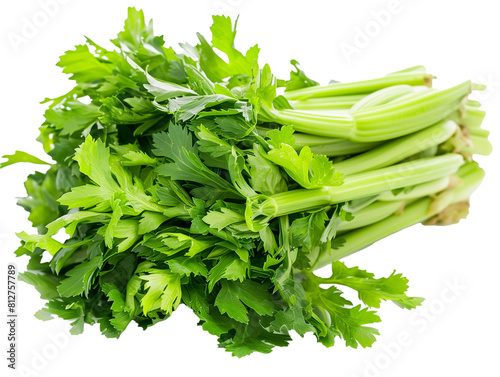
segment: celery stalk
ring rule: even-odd
[[[413,86],[408,85],[398,85],[382,89],[381,89],[365,97],[356,103],[351,109],[351,111],[359,111],[371,108],[385,104],[399,98],[403,96],[414,92]]]
[[[445,119],[450,115],[459,110],[463,99],[471,92],[472,82],[468,81],[448,89],[439,91],[427,92],[423,95],[395,103],[390,103],[372,108],[353,112],[349,114],[341,113],[329,115],[312,114],[295,110],[270,110],[269,112],[276,122],[293,126],[296,131],[322,136],[344,138],[358,142],[368,142],[381,141],[406,135],[420,130]]]
[[[431,85],[433,76],[425,72],[402,72],[388,75],[380,78],[355,82],[343,83],[336,83],[324,86],[316,86],[290,91],[285,91],[284,96],[290,100],[300,100],[312,98],[327,97],[345,95],[362,94],[366,94],[388,87],[396,85]]]
[[[392,103],[365,111],[353,113],[353,117],[355,121],[355,129],[352,138],[355,141],[374,141],[398,137],[417,131],[445,119],[451,114],[460,108],[462,100],[470,93],[471,87],[471,82],[467,81],[454,87],[444,90],[433,92],[429,92],[420,97],[411,99],[398,103]]]
[[[474,135],[470,135],[469,137],[472,143],[472,146],[462,148],[461,153],[467,154],[471,155],[476,154],[484,156],[488,156],[492,152],[493,148],[487,137],[478,136]]]
[[[321,136],[299,133],[294,133],[295,141],[295,146],[299,149],[305,146],[313,147],[325,144],[334,144],[346,141],[346,139],[338,138],[326,138]]]
[[[406,207],[402,214],[393,215],[383,220],[368,226],[345,233],[342,237],[345,241],[339,249],[331,251],[331,253],[325,252],[310,260],[316,260],[312,268],[313,270],[320,268],[354,253],[365,248],[377,241],[410,226],[423,222],[437,214],[429,211],[433,198],[426,197],[415,202]],[[484,176],[484,171],[474,162],[465,165],[465,172],[459,173],[463,183],[458,187],[450,191],[453,195],[450,204],[453,204],[468,200],[470,196],[480,184]]]
[[[444,190],[450,185],[450,177],[446,176],[438,179],[420,184],[413,187],[407,192],[400,192],[395,195],[392,191],[388,191],[379,195],[376,200],[385,201],[396,201],[413,199],[434,194]]]
[[[363,227],[382,220],[387,217],[393,214],[406,203],[402,200],[398,201],[393,201],[387,202],[377,201],[355,212],[353,220],[341,222],[337,229],[338,232],[342,232]]]
[[[356,95],[340,96],[320,98],[314,98],[303,100],[296,101],[290,102],[295,109],[302,110],[327,109],[350,109],[355,104],[367,96],[363,94],[361,95]]]
[[[474,128],[480,127],[483,121],[486,114],[484,110],[479,109],[476,107],[466,105],[462,117],[459,122],[459,124],[469,127]]]
[[[381,144],[378,142],[370,142],[364,143],[354,142],[349,140],[343,139],[338,139],[338,141],[331,143],[312,146],[310,148],[312,153],[317,154],[324,155],[329,157],[333,157],[349,155],[364,152],[373,148]]]
[[[310,210],[359,198],[370,196],[390,190],[414,185],[433,180],[455,173],[463,163],[463,157],[454,153],[440,156],[421,159],[367,172],[345,177],[344,183],[339,186],[327,186],[315,189],[300,189],[276,194],[271,196],[259,203],[252,203],[253,214],[271,217],[277,217],[297,212]]]
[[[453,135],[458,126],[452,121],[443,121],[433,126],[420,131],[386,143],[357,156],[342,161],[335,164],[335,168],[346,175],[353,174],[384,167],[391,165],[420,152],[437,145],[445,141]]]
[[[301,133],[294,133],[295,141],[295,149],[299,150],[306,146],[310,147],[311,151],[315,154],[319,154],[331,157],[350,155],[364,152],[377,146],[382,142],[360,143],[341,138],[328,138],[320,136]],[[256,130],[259,136],[265,137],[270,129],[262,127],[256,127]]]

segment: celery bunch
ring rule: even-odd
[[[21,245],[15,254],[30,258],[21,280],[33,285],[48,302],[35,316],[45,321],[54,315],[72,321],[72,334],[82,333],[85,324],[98,324],[106,337],[118,337],[133,321],[145,329],[165,319],[181,304],[191,307],[203,329],[218,337],[219,345],[239,357],[289,344],[291,330],[301,335],[311,331],[324,346],[332,346],[339,337],[350,347],[370,347],[379,332],[371,324],[381,321],[374,309],[389,300],[406,309],[416,308],[424,299],[407,296],[408,280],[398,273],[381,279],[357,267],[348,267],[339,260],[393,233],[417,223],[448,225],[467,216],[469,198],[485,174],[473,159],[474,154],[487,155],[491,152],[487,131],[481,128],[484,112],[467,95],[483,88],[468,81],[443,91],[432,88],[433,77],[420,66],[366,81],[321,85],[306,76],[296,62],[288,80],[275,79],[268,65],[258,66],[258,45],[243,53],[234,48],[235,27],[229,18],[214,15],[211,44],[200,34],[198,45],[181,44],[181,53],[164,45],[163,37],[154,36],[151,22],[146,24],[143,13],[131,8],[123,30],[113,42],[117,50],[108,50],[90,40],[63,55],[58,63],[75,83],[74,89],[60,97],[48,100],[39,139],[52,162],[46,162],[21,151],[7,157],[1,168],[21,161],[49,166],[45,171],[30,175],[26,182],[27,197],[19,200],[38,234],[18,233]],[[344,299],[341,286],[352,288],[359,293],[359,305]],[[313,271],[331,264],[332,276],[320,279]],[[55,236],[65,230],[66,240]]]

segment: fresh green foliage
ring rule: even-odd
[[[304,74],[295,60],[288,81],[275,78],[269,65],[259,66],[257,44],[243,53],[235,48],[236,23],[226,16],[213,16],[211,42],[198,33],[199,45],[181,44],[182,52],[166,46],[163,37],[154,35],[152,22],[146,22],[143,12],[130,7],[124,28],[112,42],[117,50],[108,50],[89,40],[62,55],[58,64],[76,86],[60,97],[43,101],[48,104],[38,138],[48,156],[43,160],[21,151],[7,156],[2,168],[22,161],[47,166],[47,170],[29,175],[25,183],[27,197],[18,200],[38,234],[18,233],[21,244],[15,255],[29,257],[27,269],[19,279],[34,286],[48,304],[35,315],[43,321],[57,316],[71,321],[71,334],[82,334],[85,324],[98,324],[105,337],[118,337],[132,322],[145,329],[167,318],[181,305],[189,307],[199,319],[201,328],[218,338],[219,346],[239,357],[288,345],[293,331],[302,336],[311,332],[325,347],[333,346],[338,337],[350,347],[371,347],[378,334],[376,309],[386,300],[410,310],[421,304],[422,298],[407,296],[408,280],[398,273],[379,278],[357,267],[348,267],[337,259],[359,250],[400,229],[424,221],[447,224],[463,218],[469,196],[482,179],[482,171],[473,161],[465,164],[458,152],[467,157],[490,150],[486,131],[479,129],[484,114],[475,105],[464,113],[458,111],[471,87],[468,83],[443,91],[423,91],[420,85],[429,85],[431,76],[420,67],[357,83],[338,83],[322,86]],[[451,131],[438,140],[424,129],[445,118]],[[345,299],[342,286],[358,292],[359,304]],[[321,279],[313,270],[331,264],[332,275]],[[327,116],[295,109],[342,110]],[[357,174],[342,173],[335,165],[352,167]],[[54,238],[62,230],[69,236],[62,242]],[[312,152],[323,149],[336,159]],[[367,161],[366,166],[357,166],[357,161]],[[406,139],[390,140],[409,133]]]
[[[269,151],[266,157],[275,164],[284,168],[290,177],[304,188],[313,188],[325,186],[334,186],[342,184],[342,175],[336,172],[331,161],[326,156],[313,154],[308,146],[302,148],[299,155],[293,147],[294,142],[292,137],[287,135],[294,129],[284,126],[281,131],[276,130],[272,130],[268,132],[269,144],[275,148]],[[286,136],[282,135],[285,131]]]

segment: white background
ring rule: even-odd
[[[500,65],[498,8],[493,0],[457,1],[396,0],[330,1],[211,0],[145,1],[102,0],[66,1],[48,13],[41,4],[51,1],[3,1],[0,17],[1,80],[0,95],[1,115],[0,156],[21,149],[43,158],[42,147],[35,140],[45,107],[37,103],[46,97],[55,97],[70,90],[71,84],[55,64],[63,52],[82,42],[84,34],[102,45],[121,30],[128,5],[142,6],[148,19],[154,17],[156,34],[164,34],[167,42],[175,47],[178,42],[196,43],[195,31],[208,35],[212,13],[240,14],[237,45],[243,49],[257,42],[261,48],[261,61],[269,62],[275,74],[286,78],[289,59],[296,58],[309,75],[325,84],[331,78],[342,81],[369,78],[422,63],[436,76],[435,86],[444,87],[469,79],[490,85],[481,97],[488,114],[483,126],[491,131],[491,141],[498,149],[488,158],[476,158],[488,174],[482,186],[473,197],[469,218],[457,225],[443,228],[417,226],[394,235],[351,257],[346,261],[381,275],[397,270],[410,278],[410,294],[428,298],[424,307],[412,313],[388,303],[379,311],[384,321],[378,326],[382,335],[372,349],[346,349],[341,340],[334,348],[326,349],[311,336],[296,337],[288,348],[277,349],[270,355],[257,354],[241,359],[234,358],[216,347],[216,339],[196,326],[197,318],[182,306],[170,319],[144,332],[132,324],[118,341],[100,336],[97,326],[87,327],[83,335],[68,336],[68,323],[58,319],[44,323],[32,316],[43,304],[34,288],[19,282],[19,361],[28,372],[19,375],[62,377],[96,375],[163,375],[216,376],[230,374],[240,376],[270,375],[311,376],[452,376],[493,375],[498,372],[500,301],[498,297],[499,235],[498,202],[500,131]],[[19,165],[0,170],[0,315],[4,324],[7,262],[15,262],[22,271],[27,260],[14,258],[13,252],[19,245],[14,233],[24,230],[32,233],[23,208],[15,206],[15,197],[24,196],[24,177],[34,170],[33,166]],[[7,327],[3,324],[0,333],[0,354],[5,355]],[[40,26],[29,36],[22,27],[33,19]],[[6,361],[3,355],[0,359],[0,375],[7,375]],[[350,56],[342,51],[348,45],[358,49]],[[22,44],[11,43],[15,35],[25,38]]]

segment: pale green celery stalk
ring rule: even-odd
[[[403,191],[395,194],[391,191],[384,192],[377,197],[377,200],[382,201],[396,201],[414,199],[434,194],[442,191],[446,189],[450,184],[451,178],[448,176],[420,184],[413,187],[407,192]]]
[[[299,150],[308,145],[314,154],[321,154],[330,157],[334,157],[355,154],[364,152],[381,144],[380,142],[362,143],[353,142],[349,140],[340,138],[327,138],[320,136],[298,133],[294,133],[295,141],[295,148]],[[265,137],[270,129],[262,127],[256,127],[256,131],[260,136]]]
[[[453,120],[459,125],[467,127],[471,129],[480,128],[484,119],[486,113],[484,111],[472,106],[463,106],[462,108],[456,111],[450,115],[449,119]]]
[[[414,92],[413,86],[408,85],[397,85],[387,88],[381,89],[365,97],[352,106],[351,111],[355,112],[382,105],[392,101],[403,96]]]
[[[295,142],[296,148],[300,149],[305,146],[310,146],[310,147],[318,145],[336,143],[346,141],[346,139],[336,138],[327,138],[320,136],[313,135],[300,133],[294,133]],[[270,128],[256,126],[255,130],[256,130],[258,135],[262,137],[266,137],[267,133],[272,129]]]
[[[304,111],[292,110],[275,110],[270,112],[274,118],[275,122],[286,125],[292,125],[295,130],[303,133],[327,137],[343,138],[347,139],[351,138],[355,127],[355,123],[352,115],[348,113],[342,113],[340,112],[336,115],[325,115],[310,113]]]
[[[435,125],[414,133],[385,143],[364,153],[337,163],[335,165],[336,170],[347,175],[358,173],[388,166],[401,161],[406,158],[421,152],[442,143],[452,136],[456,131],[458,126],[452,121],[444,121]]]
[[[361,143],[353,142],[349,140],[340,138],[327,138],[320,136],[298,133],[294,133],[295,141],[295,149],[299,150],[308,145],[314,154],[321,154],[330,157],[344,156],[364,152],[381,144],[381,142]],[[259,136],[265,137],[270,129],[262,127],[256,127],[256,130]]]
[[[484,84],[474,83],[473,82],[474,90],[482,91],[487,89],[487,85]]]
[[[353,113],[356,125],[353,140],[360,140],[373,141],[398,137],[414,132],[445,119],[451,114],[459,109],[464,98],[470,93],[472,86],[470,81],[467,81],[454,87],[434,92],[428,92],[423,96],[396,103],[392,103],[365,111]]]
[[[319,154],[324,155],[329,157],[333,157],[349,155],[364,152],[373,148],[381,144],[380,142],[373,142],[363,143],[355,142],[348,140],[339,138],[337,142],[319,145],[311,146],[310,149],[314,154]]]
[[[472,143],[472,146],[462,148],[460,152],[466,154],[472,155],[475,154],[484,156],[488,156],[492,152],[493,148],[487,137],[472,135],[468,136]]]
[[[480,106],[481,108],[481,103],[478,101],[472,100],[468,100],[466,103],[466,105],[473,107],[479,108]]]
[[[438,91],[437,89],[423,86],[415,86],[413,92],[402,96],[393,100],[387,103],[394,104],[396,104],[402,102],[412,99],[415,99],[426,95],[429,93]]]
[[[425,73],[426,71],[426,70],[425,66],[421,65],[416,65],[418,66],[413,66],[400,70],[389,73],[387,76],[404,73]]]
[[[456,123],[461,126],[466,127],[470,129],[477,128],[481,127],[482,120],[476,117],[464,117],[465,112],[462,110],[458,110],[448,116],[448,118]]]
[[[480,128],[468,128],[467,131],[469,135],[473,135],[479,137],[488,138],[488,137],[490,134],[489,130],[487,130]]]
[[[455,173],[463,163],[463,156],[456,154],[448,154],[440,156],[420,159],[384,168],[345,177],[343,185],[337,186],[327,186],[315,189],[299,189],[276,194],[257,204],[257,208],[253,208],[253,213],[269,217],[276,217],[323,207],[330,205],[370,196],[394,189],[415,185],[440,178]]]
[[[312,269],[314,270],[332,263],[332,262],[346,257],[369,246],[375,242],[408,227],[425,221],[431,218],[438,213],[429,212],[433,199],[428,197],[416,201],[406,207],[401,214],[393,215],[379,222],[346,233],[342,235],[345,243],[336,250],[332,250],[330,253],[324,252],[319,255],[311,255],[311,260],[315,260]],[[484,171],[474,162],[464,165],[464,169],[460,169],[458,173],[462,181],[462,185],[450,191],[452,194],[449,205],[465,201],[467,201],[480,184],[484,176]]]
[[[291,104],[295,109],[302,110],[329,109],[351,109],[351,107],[359,101],[366,97],[366,95],[354,95],[342,96],[319,98],[314,98],[305,100],[293,101],[292,100]]]
[[[301,110],[289,109],[292,111],[302,114],[312,116],[320,115],[321,116],[330,116],[335,117],[343,115],[350,115],[351,113],[350,109],[325,109],[305,110]],[[282,110],[285,111],[287,110]]]
[[[491,144],[488,139],[490,132],[484,129],[471,127],[466,127],[465,134],[468,138],[472,144],[471,146],[465,146],[460,149],[460,153],[467,155],[471,155],[476,154],[480,155],[487,156],[492,152],[493,148]]]
[[[483,121],[486,114],[484,110],[479,109],[476,107],[465,105],[465,109],[459,122],[459,124],[472,128],[476,128],[480,127]]]
[[[387,217],[393,214],[404,205],[405,201],[402,200],[398,201],[393,201],[387,202],[377,201],[359,210],[354,213],[354,219],[350,221],[342,221],[337,229],[338,232],[342,232],[363,227],[382,220]]]
[[[338,228],[339,233],[365,226],[382,220],[393,214],[404,205],[409,205],[414,201],[441,192],[449,187],[451,182],[450,175],[439,179],[413,186],[409,192],[401,192],[395,195],[392,191],[385,192],[376,197],[376,201],[361,209],[353,213],[354,219],[350,221],[341,222]]]
[[[368,94],[381,89],[396,85],[410,85],[414,86],[421,85],[431,86],[432,82],[433,76],[425,72],[401,72],[388,75],[380,78],[355,82],[343,83],[338,83],[322,86],[316,86],[289,91],[284,91],[284,96],[290,100],[301,100],[314,98],[360,94]]]
[[[354,112],[352,114],[324,115],[310,114],[294,110],[273,110],[274,119],[277,123],[292,125],[296,131],[322,136],[344,138],[357,142],[373,142],[396,138],[415,132],[445,119],[451,114],[459,110],[463,99],[469,94],[472,86],[469,81],[448,89],[434,92],[427,92],[421,96],[395,103],[390,103],[366,110]]]
[[[481,182],[485,175],[484,170],[480,168],[476,161],[471,161],[464,165],[458,170],[457,174],[462,181],[461,185],[452,190],[453,192],[453,198],[450,204],[452,204],[467,200],[468,200],[472,194],[479,186]]]
[[[333,144],[342,142],[347,140],[340,138],[328,138],[320,136],[313,135],[300,133],[294,133],[295,141],[295,146],[299,149],[305,146],[311,147],[326,144]]]

